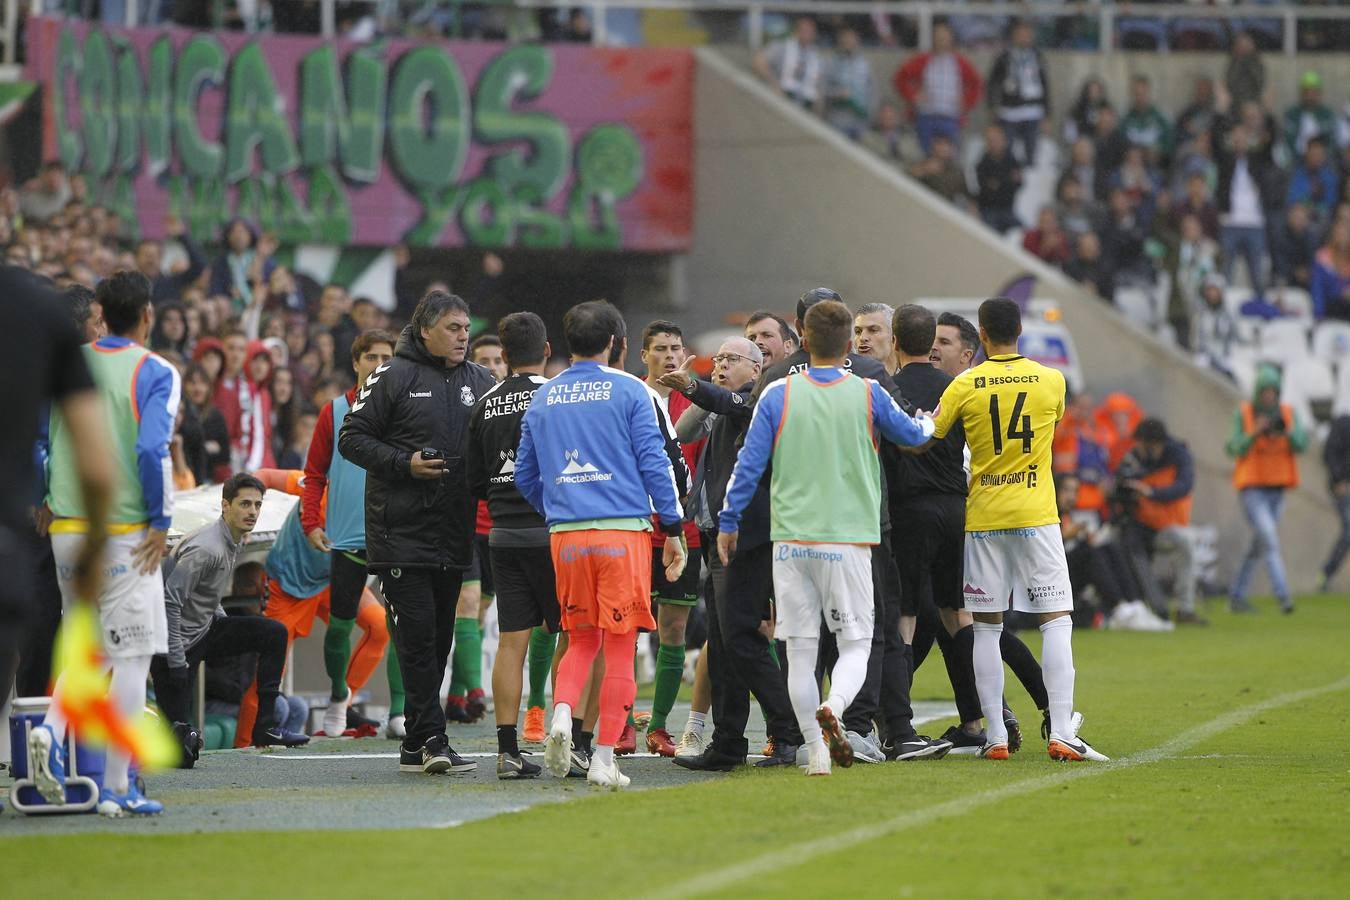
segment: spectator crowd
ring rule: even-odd
[[[1054,85],[1032,21],[1016,21],[1008,29],[1006,46],[983,74],[966,55],[951,22],[934,23],[931,50],[905,56],[892,78],[895,99],[885,99],[859,51],[859,34],[847,25],[834,31],[832,49],[823,49],[816,22],[801,17],[788,37],[756,55],[756,70],[771,86],[913,176],[942,198],[965,210],[1110,303],[1123,291],[1145,292],[1175,341],[1220,368],[1240,334],[1239,319],[1267,320],[1291,315],[1350,322],[1350,106],[1335,111],[1325,102],[1323,76],[1311,67],[1299,76],[1297,103],[1278,110],[1256,34],[1238,31],[1222,71],[1197,76],[1178,111],[1165,109],[1148,74],[1133,75],[1122,99],[1096,75],[1079,85]],[[1029,222],[1018,216],[1019,194],[1036,176],[1045,199]],[[1051,98],[1066,90],[1077,92],[1062,121],[1055,123]],[[1226,288],[1241,283],[1251,290],[1241,307],[1224,302]],[[976,134],[971,120],[983,105],[985,126]]]

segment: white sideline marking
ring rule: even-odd
[[[351,760],[358,759],[399,759],[400,753],[363,753],[341,754],[305,753],[259,753],[260,758],[275,760],[296,761]],[[463,758],[480,759],[497,759],[497,752],[465,752],[457,754]],[[658,754],[644,753],[631,754],[617,758],[621,759],[644,758],[659,758]]]
[[[1260,713],[1327,694],[1350,689],[1350,676],[1319,687],[1284,693],[1244,707],[1237,708],[1188,730],[1163,744],[1105,764],[1071,763],[1074,768],[1027,779],[927,807],[910,811],[886,820],[817,839],[801,842],[743,861],[708,871],[655,892],[652,896],[674,898],[717,891],[739,882],[801,864],[818,856],[842,850],[900,831],[969,812],[983,806],[1071,781],[1158,762],[1177,756],[1217,734],[1241,724]]]

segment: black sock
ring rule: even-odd
[[[1000,650],[1002,657],[1014,674],[1023,685],[1038,709],[1048,709],[1048,696],[1044,683],[1041,667],[1030,650],[1015,633],[1005,629],[1000,639]]]
[[[982,714],[974,679],[972,662],[973,640],[973,626],[968,625],[958,630],[951,640],[952,653],[944,657],[960,718],[963,723],[981,720]]]
[[[496,730],[497,734],[498,752],[514,755],[519,755],[516,724],[509,725],[498,725]]]
[[[571,728],[572,744],[574,748],[580,748],[582,745],[582,739],[583,719],[574,716],[571,721]]]
[[[589,755],[593,754],[592,742],[595,733],[583,730],[580,734],[580,747]]]

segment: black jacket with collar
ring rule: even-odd
[[[696,381],[694,393],[689,397],[695,405],[716,414],[699,463],[706,497],[715,530],[743,437],[753,415],[754,403],[752,397],[753,383],[748,383],[735,392],[705,381]],[[738,539],[738,548],[747,550],[768,542],[770,538],[769,495],[769,478],[764,477],[742,515]]]
[[[486,368],[467,361],[451,368],[428,352],[421,338],[409,325],[400,336],[393,360],[376,370],[363,385],[340,430],[339,447],[342,455],[367,471],[365,502],[367,556],[371,568],[465,568],[470,565],[475,505],[468,486],[464,454],[472,411],[480,398],[495,382]],[[441,479],[415,480],[409,471],[412,454],[424,448],[439,449],[446,460]]]

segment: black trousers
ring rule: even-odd
[[[336,618],[354,620],[357,616],[362,595],[367,579],[367,570],[363,551],[344,551],[334,549],[330,555],[330,615]],[[349,553],[362,557],[363,561],[357,562],[349,557]]]
[[[208,663],[245,654],[257,654],[258,709],[254,733],[265,731],[275,726],[274,713],[287,651],[287,629],[280,621],[253,615],[236,615],[214,620],[205,635],[186,650],[187,672],[171,670],[166,656],[157,655],[152,660],[151,675],[158,704],[171,722],[190,722],[192,707],[192,673],[202,660]]]
[[[20,659],[15,682],[18,696],[46,696],[52,677],[52,655],[55,639],[62,617],[63,606],[50,539],[39,537],[34,529],[30,528],[24,533],[25,559],[21,563],[31,567],[29,618],[26,634],[19,644]]]
[[[712,585],[705,598],[708,606],[708,658],[714,728],[711,746],[720,752],[743,756],[749,751],[745,731],[749,713],[749,698],[752,693],[765,712],[767,734],[780,746],[800,746],[803,742],[788,695],[785,672],[770,658],[768,641],[758,630],[761,621],[768,618],[772,591],[772,543],[739,552],[727,567],[723,567],[716,551],[716,534],[704,534],[703,545],[713,550],[707,555]]]
[[[404,713],[406,734],[403,746],[411,750],[420,748],[433,737],[445,737],[446,723],[440,697],[440,688],[452,646],[455,611],[463,577],[461,570],[425,568],[395,568],[380,571],[381,587],[388,603],[395,647],[402,672],[406,694]]]

